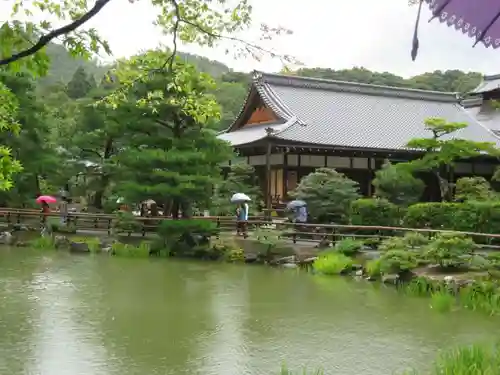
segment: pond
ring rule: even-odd
[[[245,375],[277,374],[282,363],[299,370],[304,366],[313,369],[322,367],[326,374],[359,375],[387,375],[410,367],[424,370],[429,367],[438,350],[458,344],[498,337],[500,330],[497,319],[466,311],[443,315],[429,309],[428,300],[404,296],[391,289],[339,278],[323,278],[294,270],[283,270],[254,266],[188,262],[159,259],[127,259],[33,252],[24,249],[0,250],[0,373],[12,375],[30,374],[51,375]]]

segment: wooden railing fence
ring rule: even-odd
[[[284,221],[270,220],[269,216],[263,217],[255,216],[248,219],[248,230],[252,231],[260,228],[273,228],[279,231],[280,235],[288,237],[294,244],[298,241],[316,242],[327,241],[335,242],[342,238],[348,237],[364,239],[369,238],[377,238],[381,239],[410,232],[421,233],[430,236],[443,232],[467,235],[473,237],[478,242],[489,246],[493,243],[500,244],[500,234],[453,231],[433,228],[416,228],[369,226],[333,224],[296,224]],[[116,215],[92,213],[68,213],[68,223],[81,231],[101,231],[111,233]],[[27,209],[16,209],[0,208],[0,224],[11,226],[15,224],[38,228],[44,215],[37,210]],[[150,233],[156,233],[158,227],[161,222],[167,220],[173,220],[169,217],[136,217],[139,229],[138,234],[145,236]],[[222,216],[212,216],[208,217],[194,217],[198,220],[208,220],[216,223],[221,232],[235,231],[236,221],[234,217]],[[54,212],[44,216],[58,218],[60,213]]]

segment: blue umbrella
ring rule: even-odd
[[[287,208],[289,209],[293,209],[303,207],[307,205],[307,204],[305,201],[301,200],[293,200],[287,204]]]

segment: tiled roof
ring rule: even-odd
[[[255,142],[268,136],[269,128],[274,132],[271,134],[276,134],[284,130],[295,123],[296,118],[292,118],[291,120],[283,124],[268,124],[270,123],[249,126],[234,132],[226,132],[218,135],[218,138],[226,141],[230,142],[232,146],[236,146]]]
[[[407,142],[413,138],[428,137],[432,134],[424,128],[424,120],[430,117],[440,117],[452,122],[468,122],[468,127],[454,134],[455,137],[478,141],[495,142],[500,148],[500,141],[486,126],[475,120],[472,114],[467,112],[460,104],[456,94],[336,81],[255,72],[253,84],[262,99],[284,122],[295,117],[294,123],[276,131],[273,135],[274,138],[311,144],[343,147],[393,150],[404,149]],[[244,128],[224,134],[241,139],[236,133],[248,131]]]
[[[494,133],[498,135],[500,134],[500,111],[493,107],[489,101],[483,102],[481,97],[462,100],[462,105],[464,106],[471,116],[473,116],[476,120],[489,129]]]
[[[500,88],[500,74],[496,75],[486,76],[483,77],[483,81],[472,91],[470,92],[473,94],[477,94],[492,91]]]

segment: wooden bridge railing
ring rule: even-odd
[[[262,217],[250,217],[248,221],[248,229],[252,230],[262,227],[272,227],[279,231],[280,235],[288,237],[295,243],[299,241],[318,242],[326,240],[333,242],[345,237],[361,238],[384,238],[409,232],[421,233],[432,236],[438,233],[451,233],[467,235],[479,240],[483,243],[500,243],[500,234],[468,232],[427,228],[416,228],[368,226],[333,224],[296,224],[289,222],[272,222]],[[75,226],[77,230],[90,231],[104,231],[110,233],[113,227],[113,223],[116,219],[116,215],[93,213],[68,213],[68,222]],[[12,225],[17,224],[38,227],[43,217],[39,210],[0,208],[0,224]],[[169,217],[135,217],[139,224],[139,233],[143,236],[149,233],[155,233],[160,222],[173,219]],[[236,227],[235,217],[219,216],[211,216],[209,217],[194,217],[198,220],[206,220],[213,221],[221,231],[234,231]],[[54,212],[45,216],[60,219],[60,213]]]

